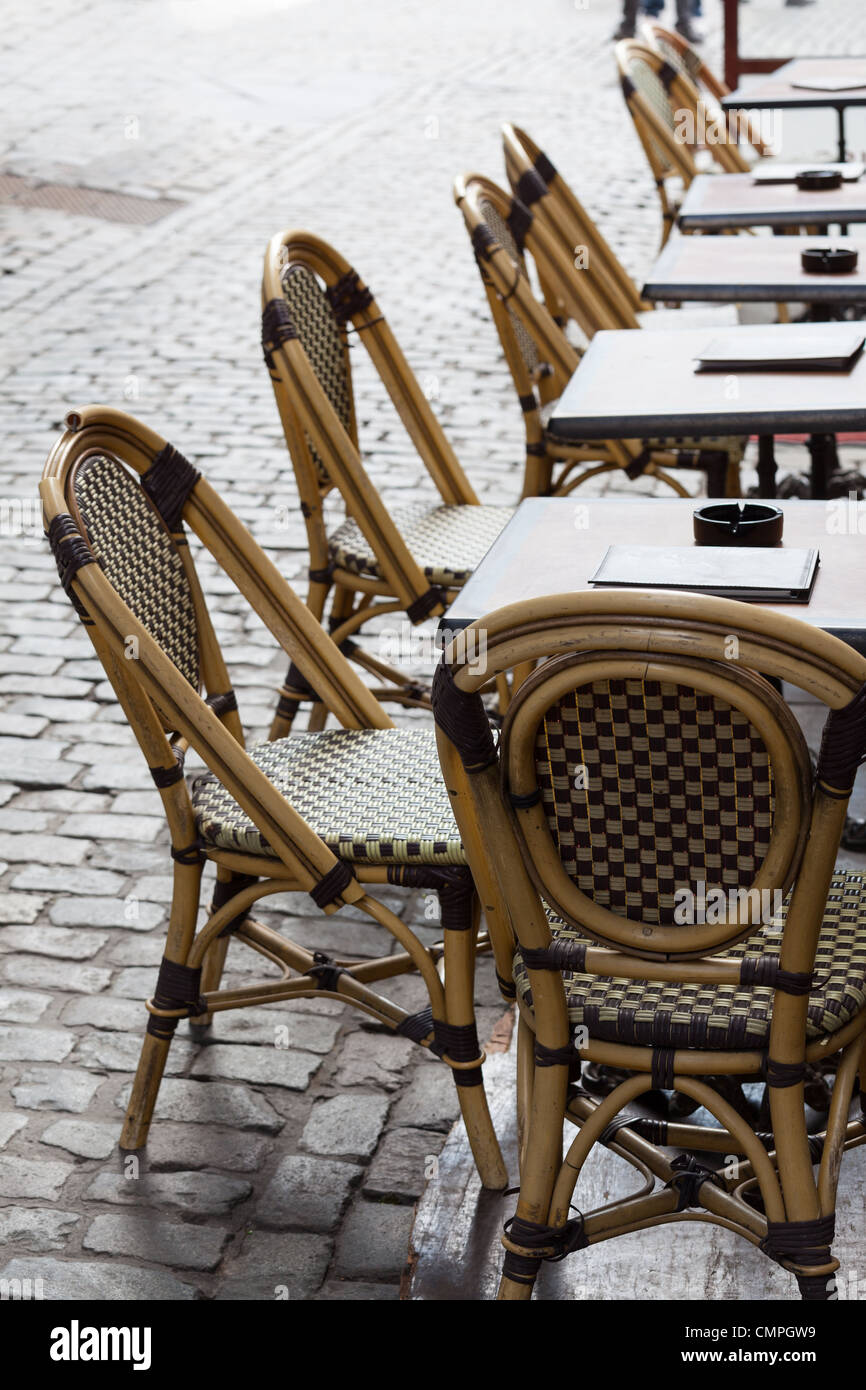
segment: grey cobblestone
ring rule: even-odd
[[[264,240],[288,219],[334,241],[373,286],[482,500],[516,500],[523,453],[521,421],[449,184],[457,170],[474,166],[502,181],[499,121],[519,118],[561,167],[637,278],[652,260],[660,231],[654,189],[618,89],[609,39],[616,4],[527,6],[520,0],[295,4],[279,82],[261,81],[273,58],[274,23],[255,6],[240,26],[215,6],[205,30],[186,7],[124,6],[122,25],[107,0],[45,0],[38,8],[7,0],[0,77],[16,104],[2,167],[42,177],[179,198],[185,206],[152,227],[128,227],[46,210],[5,207],[1,282],[6,350],[0,356],[0,498],[34,498],[37,477],[65,410],[87,398],[129,409],[164,433],[201,467],[290,579],[302,580],[307,561],[295,490],[258,344],[258,296]],[[414,1200],[458,1105],[450,1073],[402,1039],[384,1036],[335,1000],[217,1014],[205,1044],[180,1025],[136,1180],[87,1169],[114,1150],[163,946],[172,879],[166,833],[152,781],[107,681],[61,589],[37,526],[32,536],[3,536],[0,602],[0,1045],[20,1050],[4,1062],[0,1120],[0,1231],[13,1252],[0,1277],[43,1277],[46,1298],[396,1298]],[[201,578],[249,729],[264,737],[285,661],[207,556]],[[371,475],[388,502],[434,495],[360,353],[352,349],[362,438]],[[393,948],[370,919],[348,911],[323,920],[301,893],[261,903],[261,916],[304,946],[366,958]],[[820,0],[822,50],[866,47],[866,19],[844,0]],[[780,0],[755,0],[743,10],[744,49],[778,49]],[[482,1037],[502,1012],[488,957],[479,962],[478,995]],[[202,246],[219,276],[219,335],[202,313]],[[382,992],[412,1012],[428,1002],[420,980],[398,976]],[[432,941],[421,902],[389,888],[381,896]],[[809,52],[810,9],[785,12],[785,43]],[[261,961],[232,943],[227,978],[249,984]],[[713,6],[704,53],[718,65],[718,17]],[[114,79],[105,77],[104,46],[81,38],[111,33]],[[581,82],[550,82],[551,55]],[[852,112],[851,141],[866,148],[866,122]],[[655,487],[608,478],[607,491]],[[198,1273],[177,1274],[189,1244]],[[272,1230],[249,1232],[250,1213]],[[65,1148],[76,1163],[44,1158]],[[173,1220],[153,1223],[170,1202]],[[128,139],[124,112],[139,123]]]

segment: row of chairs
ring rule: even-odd
[[[354,666],[389,682],[383,693],[418,704],[426,695],[354,642],[369,618],[401,611],[414,623],[443,612],[509,513],[480,505],[370,290],[344,258],[313,235],[289,231],[270,242],[264,276],[263,346],[298,484],[310,547],[309,602],[301,600],[203,476],[160,436],[122,412],[93,406],[71,414],[40,484],[47,530],[63,584],[91,638],[160,791],[170,835],[174,891],[166,945],[120,1143],[127,1150],[144,1145],[172,1039],[182,1018],[202,1030],[223,1010],[320,994],[343,1001],[436,1054],[450,1069],[483,1185],[503,1189],[508,1178],[485,1098],[472,988],[477,954],[492,953],[503,998],[519,1001],[520,1204],[507,1235],[502,1297],[529,1298],[540,1262],[618,1232],[705,1211],[795,1272],[805,1295],[817,1297],[833,1270],[830,1223],[841,1151],[866,1136],[846,1115],[859,1064],[866,992],[862,954],[863,881],[832,872],[855,762],[866,744],[866,664],[848,647],[803,625],[723,600],[648,595],[563,597],[485,619],[486,669],[454,649],[438,668],[431,697],[436,724],[399,729]],[[551,405],[580,359],[567,330],[652,326],[634,286],[555,168],[521,130],[504,130],[509,194],[479,176],[459,179],[455,190],[527,424],[526,493],[567,492],[594,468],[664,469],[716,453],[732,469],[743,442],[659,440],[563,448],[545,429]],[[248,748],[228,671],[207,608],[186,528],[223,568],[291,661],[270,738]],[[362,463],[348,352],[352,335],[361,339],[442,499],[405,515],[389,514]],[[390,950],[363,962],[305,948],[253,915],[255,904],[290,890],[306,892],[324,915],[354,909],[391,933]],[[673,925],[673,889],[686,864],[688,880],[793,891],[784,934],[765,929],[751,902],[711,929]],[[628,1159],[645,1178],[641,1192],[599,1213],[568,1215],[576,1175],[597,1140]],[[797,724],[761,673],[801,684],[831,708],[816,785]],[[841,1056],[817,1183],[801,1100],[806,1065]],[[657,1086],[675,1087],[711,1110],[717,1129],[653,1122],[620,1107]],[[768,1079],[773,1132],[757,1134],[706,1079],[707,1073]],[[385,885],[437,894],[442,938],[431,948],[378,895]],[[579,1086],[580,1059],[628,1070],[625,1082],[600,1104]],[[222,978],[231,941],[259,953],[272,974],[225,988]],[[377,986],[412,970],[424,980],[430,1003],[408,1014]],[[669,1146],[741,1155],[736,1183],[665,1151]],[[508,706],[498,749],[480,697],[492,684]],[[345,502],[346,521],[328,534],[323,503],[334,488]],[[204,864],[216,873],[208,920],[196,930]],[[538,668],[508,704],[507,676],[517,666]],[[566,1113],[580,1130],[563,1168],[560,1141]],[[312,703],[311,728],[287,736],[301,701]],[[604,797],[575,796],[578,763]],[[574,246],[591,246],[592,275],[574,269]],[[745,653],[741,670],[725,659],[732,634]],[[208,771],[184,777],[190,747]],[[587,1024],[591,1040],[576,1050],[572,1031]]]

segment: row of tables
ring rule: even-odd
[[[840,496],[826,501],[838,433],[866,431],[866,351],[849,370],[697,372],[696,360],[719,329],[657,329],[596,332],[548,422],[552,433],[571,440],[685,435],[744,434],[759,436],[759,495],[775,497],[774,437],[781,434],[811,435],[813,499],[777,502],[784,512],[783,545],[820,551],[820,569],[808,604],[774,604],[772,609],[813,623],[866,654],[866,609],[861,598],[866,538],[866,503]],[[440,622],[444,638],[499,607],[521,600],[591,590],[590,579],[610,544],[692,545],[694,501],[678,499],[592,498],[577,492],[566,498],[526,498]],[[643,297],[654,301],[799,302],[810,306],[815,316],[862,304],[866,321],[866,241],[857,271],[842,277],[808,274],[799,266],[802,248],[822,243],[823,237],[688,235],[674,234],[647,277]],[[751,174],[698,175],[685,196],[680,217],[682,231],[719,231],[755,226],[786,229],[866,221],[866,175],[829,192],[807,193],[790,184],[756,184]],[[844,106],[866,104],[866,60],[798,60],[756,85],[729,95],[726,106],[827,105],[840,112],[840,159],[844,159]],[[723,332],[744,335],[760,333],[783,345],[787,334],[850,337],[850,321],[740,326]],[[835,72],[832,93],[797,87],[798,81],[817,81]],[[852,85],[840,89],[839,73]]]

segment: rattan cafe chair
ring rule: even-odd
[[[641,25],[648,42],[675,68],[685,74],[716,111],[723,110],[721,106],[722,99],[729,94],[731,89],[706,63],[702,57],[681,35],[647,19]],[[773,156],[773,149],[763,139],[753,120],[743,111],[723,113],[732,137],[745,136],[746,148],[740,143],[741,152],[749,159],[749,146],[762,158]]]
[[[702,596],[636,592],[564,595],[503,608],[484,619],[488,673],[533,660],[540,663],[509,706],[498,749],[482,725],[477,679],[458,652],[446,649],[433,685],[442,767],[485,909],[504,988],[511,974],[520,1014],[517,1058],[520,1192],[516,1216],[506,1224],[501,1299],[528,1299],[541,1264],[618,1234],[668,1222],[708,1219],[742,1236],[796,1277],[803,1298],[818,1300],[832,1295],[834,1210],[842,1153],[866,1140],[864,1116],[848,1117],[859,1072],[862,1111],[866,1080],[866,877],[834,865],[856,768],[866,755],[866,660],[845,643],[811,626],[752,605]],[[640,1172],[642,1190],[593,1213],[570,1208],[582,1167],[595,1143],[605,1144]],[[787,680],[827,707],[824,737],[814,776],[799,724],[768,678]],[[825,1130],[808,1134],[804,1095],[807,1068],[833,1059],[838,1064]],[[649,1119],[640,1097],[659,1088],[689,1097],[710,1112],[712,1126]],[[723,1095],[718,1078],[767,1083],[770,1119],[767,1131],[755,1129]],[[579,1084],[582,1059],[620,1069],[625,1079],[600,1103]],[[563,1162],[563,1120],[578,1126]]]
[[[547,426],[556,403],[580,361],[580,353],[566,335],[562,322],[569,318],[589,337],[600,327],[617,327],[610,309],[604,307],[594,288],[575,270],[570,257],[542,219],[487,178],[473,174],[457,178],[453,195],[461,210],[523,416],[527,456],[523,495],[564,495],[600,473],[620,468],[634,478],[644,473],[658,477],[681,496],[691,495],[667,470],[673,467],[706,470],[709,495],[739,495],[739,465],[746,441],[730,436],[656,438],[639,440],[570,441],[552,433]],[[541,297],[537,297],[526,266],[529,258],[536,268]]]
[[[333,638],[356,663],[391,683],[377,694],[407,704],[424,703],[426,694],[411,677],[388,666],[354,638],[368,621],[390,613],[404,613],[413,625],[443,613],[513,513],[512,506],[481,505],[369,288],[341,255],[318,237],[297,229],[274,236],[266,251],[263,287],[263,348],[297,482],[310,556],[308,603],[316,618],[329,620]],[[441,499],[439,505],[417,500],[388,511],[360,455],[349,346],[353,338],[363,344],[397,411],[411,442]],[[286,681],[270,736],[281,737],[288,731],[299,703],[312,693]],[[324,504],[334,491],[342,499],[344,518],[329,534]]]
[[[583,206],[559,170],[525,131],[511,124],[504,124],[502,129],[506,174],[514,197],[541,218],[575,268],[581,282],[588,281],[597,299],[607,306],[616,328],[623,329],[718,327],[734,325],[739,321],[735,305],[692,306],[668,310],[642,300],[636,285],[591,216]],[[566,318],[564,305],[558,304],[555,317]],[[596,328],[611,326],[608,322],[598,322]]]
[[[117,410],[89,406],[71,415],[47,462],[41,488],[46,527],[64,588],[85,626],[148,764],[168,821],[174,887],[167,938],[121,1138],[122,1149],[144,1146],[170,1045],[179,1020],[187,1018],[204,1027],[223,1010],[320,995],[352,1004],[384,1026],[434,1051],[451,1067],[484,1184],[502,1187],[507,1180],[485,1101],[471,989],[478,938],[478,902],[439,771],[433,728],[398,729],[314,617],[203,477],[159,435]],[[185,527],[190,528],[244,595],[341,727],[245,747],[238,708],[195,569]],[[300,946],[251,915],[255,903],[287,890],[305,892],[325,915],[350,906],[384,928],[382,954],[375,960],[357,961]],[[443,941],[429,949],[376,894],[387,884],[427,889],[438,895]],[[411,1015],[377,991],[377,982],[417,970],[429,992],[429,1007]],[[220,988],[230,941],[256,950],[273,970],[235,988]],[[196,931],[203,865],[216,864],[216,885],[206,922]],[[184,777],[184,753],[191,746],[208,770]],[[444,988],[436,967],[444,960]]]
[[[686,188],[701,170],[696,156],[699,148],[695,137],[714,124],[714,116],[685,72],[674,67],[661,53],[635,40],[622,40],[614,47],[624,98],[651,170],[661,204],[662,218],[662,245],[667,241],[678,214],[680,186]],[[726,139],[705,146],[721,172],[747,172],[751,166],[736,144]]]

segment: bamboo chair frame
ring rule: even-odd
[[[732,90],[706,63],[700,54],[680,34],[646,18],[641,26],[650,46],[654,47],[668,60],[680,65],[686,74],[699,90],[708,93],[712,103],[722,110],[721,102]],[[734,112],[724,112],[728,127],[732,134],[736,132],[737,126],[746,134],[747,141],[759,157],[771,157],[774,151],[763,139],[752,120],[744,112],[739,112],[737,122],[732,119]]]
[[[693,122],[696,133],[714,120],[695,85],[683,72],[679,71],[656,50],[635,40],[627,39],[616,43],[615,52],[625,101],[649,164],[660,200],[662,215],[662,246],[666,243],[676,220],[678,208],[668,189],[669,180],[678,179],[686,189],[699,171],[692,147],[676,138],[676,112],[685,113]],[[722,172],[748,172],[751,166],[734,143],[722,142],[706,146]],[[670,124],[660,113],[634,80],[634,68],[641,64],[659,84],[670,111]]]
[[[246,752],[237,704],[182,527],[186,523],[235,584],[343,728],[388,730],[394,724],[344,656],[207,481],[156,433],[118,410],[91,405],[68,415],[66,431],[51,450],[40,486],[45,521],[64,587],[80,615],[159,788],[170,833],[174,889],[164,957],[154,997],[147,1001],[148,1025],[121,1136],[123,1150],[144,1147],[174,1029],[183,1017],[204,1028],[221,1010],[318,995],[350,1003],[385,1026],[436,1052],[451,1068],[484,1185],[501,1188],[508,1180],[487,1109],[474,1019],[473,986],[476,950],[487,950],[469,869],[407,864],[384,866],[339,860]],[[95,454],[148,481],[143,488],[181,560],[195,612],[201,685],[196,689],[119,595],[94,556],[75,496],[76,470]],[[255,901],[285,891],[304,891],[327,916],[350,904],[388,931],[401,949],[373,960],[335,959],[298,945],[248,914]],[[183,775],[183,754],[192,746],[269,843],[277,857],[204,845],[197,833],[191,796]],[[444,939],[429,949],[374,893],[385,884],[431,888],[439,897]],[[280,967],[281,976],[222,990],[219,985],[231,937]],[[420,973],[430,997],[429,1009],[411,1015],[372,988],[378,982],[413,971]],[[196,931],[203,864],[209,859],[217,865],[217,883],[206,923]],[[137,659],[128,659],[130,638],[137,644]],[[444,963],[444,985],[436,968]]]
[[[445,505],[479,505],[479,501],[369,287],[340,253],[310,232],[290,228],[272,237],[265,255],[263,283],[263,349],[295,475],[306,528],[310,560],[307,602],[315,617],[324,622],[327,602],[332,595],[329,625],[334,641],[359,665],[391,683],[376,695],[406,705],[429,705],[429,694],[416,682],[365,651],[353,638],[367,622],[385,614],[403,612],[413,625],[444,613],[460,588],[432,584],[416,562],[364,466],[359,450],[349,353],[350,334],[361,340],[417,452]],[[348,430],[341,421],[297,335],[283,291],[283,276],[300,268],[324,284],[339,332],[349,407]],[[355,520],[380,567],[382,578],[355,573],[332,561],[322,504],[334,488],[340,492],[347,518]],[[283,737],[289,730],[299,703],[318,694],[287,682],[282,690],[270,737]],[[317,701],[309,727],[320,727],[323,709]]]
[[[453,193],[469,234],[491,312],[514,384],[523,416],[527,456],[522,495],[566,495],[596,475],[619,467],[635,477],[643,473],[658,477],[682,497],[691,495],[666,469],[680,467],[707,469],[710,495],[739,495],[738,458],[708,441],[707,449],[638,440],[611,440],[569,443],[551,435],[544,426],[544,412],[561,394],[580,361],[580,354],[567,337],[562,324],[571,318],[590,339],[596,330],[621,326],[588,279],[575,268],[559,237],[517,197],[512,197],[492,181],[475,173],[456,178]],[[490,207],[512,237],[519,262],[491,230],[484,209]],[[533,373],[518,335],[518,327],[531,342],[539,360]],[[525,264],[528,255],[536,267],[543,303],[536,297]],[[575,469],[594,458],[597,462],[575,475]]]
[[[866,1008],[833,1032],[807,1038],[807,1005],[821,924],[856,767],[866,754],[866,660],[845,643],[806,624],[748,604],[701,596],[632,591],[559,596],[503,607],[461,634],[468,651],[484,640],[487,676],[521,663],[543,662],[514,698],[497,751],[478,722],[477,680],[457,643],[444,653],[433,688],[440,757],[466,850],[483,900],[503,992],[516,994],[511,970],[515,946],[520,945],[532,990],[533,1010],[521,1003],[516,1066],[522,1180],[516,1219],[506,1225],[502,1300],[528,1300],[541,1262],[620,1234],[678,1220],[708,1220],[742,1235],[796,1276],[804,1299],[832,1298],[833,1213],[842,1153],[866,1142],[866,1117],[848,1120],[855,1081],[866,1091]],[[754,904],[740,902],[722,924],[664,927],[618,916],[580,896],[569,879],[570,900],[556,905],[587,939],[572,958],[550,952],[552,937],[541,897],[554,905],[563,883],[551,872],[550,837],[530,771],[539,719],[563,689],[622,672],[712,690],[759,722],[777,793],[773,833],[757,877],[785,891],[793,882],[777,969],[765,982],[774,990],[768,1049],[714,1050],[677,1046],[658,1073],[658,1049],[590,1039],[574,1048],[561,969],[627,979],[746,985],[742,959],[725,955],[726,948],[749,934]],[[582,1164],[599,1141],[637,1168],[644,1184],[636,1194],[571,1220],[570,1205]],[[820,700],[829,712],[814,788],[802,737],[782,700],[760,676],[785,679]],[[623,1112],[628,1103],[660,1083],[692,1098],[713,1114],[717,1128],[649,1122]],[[703,1077],[767,1075],[772,1133],[760,1135]],[[839,1059],[825,1133],[807,1135],[802,1074],[805,1064]],[[568,1098],[569,1079],[577,1056],[633,1073],[600,1102],[580,1091]],[[736,1176],[708,1171],[693,1158],[712,1150],[743,1158]],[[564,1118],[579,1127],[563,1161]],[[758,1189],[766,1215],[744,1199]],[[736,666],[730,659],[732,637],[739,643]],[[680,1161],[665,1150],[684,1149]]]

